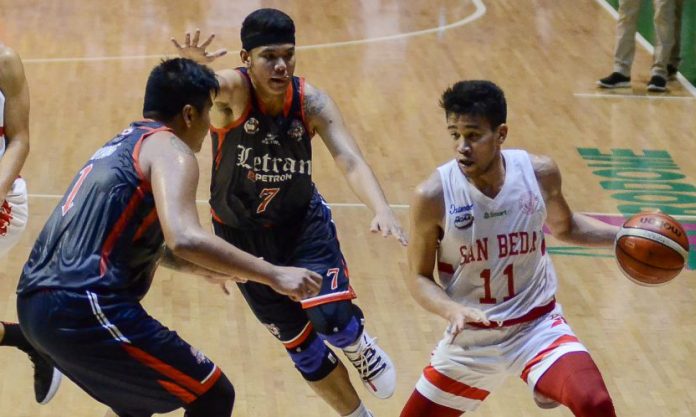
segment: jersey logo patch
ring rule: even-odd
[[[470,213],[465,213],[461,215],[457,215],[454,220],[454,226],[458,229],[465,229],[470,228],[474,221],[474,216]]]
[[[540,203],[540,197],[536,194],[532,192],[528,192],[521,195],[519,202],[521,211],[525,214],[530,215],[541,210]]]
[[[259,124],[260,124],[258,120],[252,117],[246,121],[244,125],[244,129],[246,133],[251,135],[256,134],[259,130]]]
[[[306,131],[302,123],[298,119],[294,119],[291,123],[290,127],[287,133],[289,137],[295,139],[297,142],[301,141]]]
[[[270,145],[280,145],[280,143],[277,139],[278,135],[270,132],[268,132],[265,137],[262,141],[263,144]]]

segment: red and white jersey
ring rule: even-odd
[[[493,198],[487,197],[468,181],[454,159],[438,168],[442,182],[445,206],[444,233],[438,247],[438,266],[440,283],[452,299],[466,306],[482,309],[493,323],[522,317],[534,308],[546,305],[554,298],[557,286],[557,278],[546,249],[543,228],[546,217],[546,207],[533,168],[529,154],[521,150],[503,150],[502,154],[505,162],[505,180],[500,192]]]
[[[0,159],[4,155],[5,149],[4,123],[4,112],[5,98],[1,90],[0,92]]]

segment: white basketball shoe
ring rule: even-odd
[[[366,388],[375,396],[381,399],[385,399],[391,397],[395,391],[396,379],[396,373],[393,365],[389,357],[376,343],[376,339],[369,336],[365,330],[356,342],[343,350],[347,357],[357,370]]]

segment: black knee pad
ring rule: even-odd
[[[286,349],[295,365],[296,369],[300,372],[304,379],[311,381],[317,381],[323,379],[337,367],[338,363],[338,359],[335,355],[317,335],[318,334],[314,333],[300,345],[294,348]]]
[[[185,407],[186,410],[185,417],[231,417],[235,396],[235,392],[232,384],[223,373],[212,387],[206,392],[192,403]]]

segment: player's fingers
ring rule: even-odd
[[[211,34],[200,46],[202,48],[206,48],[213,40],[215,36],[215,34]]]
[[[183,48],[173,36],[171,39],[171,41],[177,49],[181,49]]]
[[[221,48],[212,53],[211,52],[208,56],[212,58],[217,58],[223,56],[227,54],[227,50],[223,48]]]
[[[197,28],[194,33],[194,35],[192,41],[192,46],[197,48],[200,37],[200,29]]]

